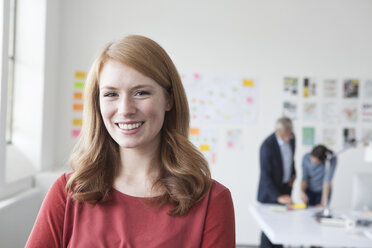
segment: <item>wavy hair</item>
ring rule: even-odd
[[[174,64],[163,48],[151,39],[142,36],[132,35],[107,45],[93,63],[87,78],[84,93],[83,126],[79,139],[70,158],[70,164],[74,172],[69,179],[66,185],[66,190],[72,193],[72,198],[81,202],[86,202],[94,205],[106,201],[112,188],[115,177],[119,170],[120,164],[120,157],[118,144],[112,139],[105,127],[100,113],[99,96],[99,83],[100,73],[105,63],[109,60],[117,61],[132,67],[139,72],[155,81],[169,93],[173,102],[172,109],[166,112],[163,126],[161,132],[161,140],[159,149],[160,167],[159,177],[153,187],[160,187],[165,193],[156,199],[159,204],[171,203],[173,207],[168,214],[175,216],[180,216],[184,214],[197,202],[205,196],[211,184],[211,177],[208,165],[202,154],[198,151],[188,139],[189,129],[189,110],[186,95],[180,77]]]

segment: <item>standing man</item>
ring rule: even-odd
[[[257,200],[262,203],[281,204],[292,204],[291,194],[293,182],[294,182],[296,173],[294,164],[295,144],[295,138],[293,134],[293,127],[292,122],[288,117],[283,117],[276,120],[275,132],[265,139],[260,148],[260,177]],[[265,234],[262,231],[260,248],[279,248],[283,245],[276,245],[272,244]]]

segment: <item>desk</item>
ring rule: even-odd
[[[320,209],[310,208],[301,210],[281,211],[273,210],[273,207],[279,205],[264,204],[254,205],[250,205],[250,211],[260,227],[272,242],[274,243],[292,246],[312,246],[310,245],[329,247],[349,247],[372,248],[372,239],[367,238],[363,233],[363,229],[357,227],[352,229],[348,229],[343,227],[335,227],[322,225],[315,220],[314,215]]]

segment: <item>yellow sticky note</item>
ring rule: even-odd
[[[291,204],[290,207],[292,209],[304,209],[308,206],[304,203],[300,203],[298,204]]]
[[[200,150],[203,151],[209,151],[210,150],[210,146],[208,145],[200,145]]]
[[[243,87],[253,87],[254,85],[254,80],[246,79],[244,79],[243,82]]]
[[[84,79],[86,77],[86,73],[82,71],[76,71],[75,74],[75,78]]]
[[[190,135],[200,135],[200,129],[198,128],[190,128]]]
[[[82,126],[82,119],[73,119],[73,125],[76,126]]]

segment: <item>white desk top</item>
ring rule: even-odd
[[[309,246],[342,247],[364,247],[372,248],[372,239],[367,238],[363,233],[363,228],[358,228],[348,229],[344,227],[340,227],[326,226],[321,224],[316,221],[314,215],[319,209],[312,208],[300,210],[282,211],[273,210],[273,206],[277,206],[279,205],[263,204],[254,206],[250,205],[250,211],[261,228],[268,237],[273,243],[294,246]]]

